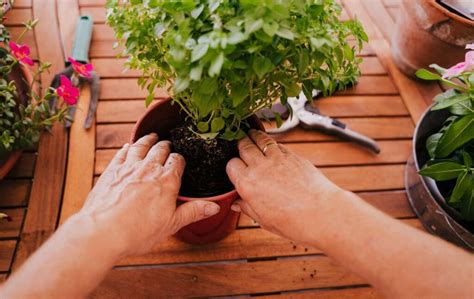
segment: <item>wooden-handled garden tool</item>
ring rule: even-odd
[[[95,71],[90,72],[91,76],[88,78],[80,76],[73,76],[74,70],[70,62],[66,60],[65,64],[66,68],[55,76],[51,84],[51,87],[56,88],[60,85],[60,77],[63,75],[69,78],[76,87],[80,87],[84,84],[90,84],[91,96],[87,116],[83,128],[88,129],[91,127],[96,110],[100,91],[100,78]],[[89,63],[89,52],[91,41],[93,26],[93,21],[91,16],[81,16],[78,21],[71,56],[73,59],[83,64]],[[70,110],[71,119],[74,119],[76,109],[73,105]],[[71,125],[71,122],[66,121],[65,125],[68,129]]]

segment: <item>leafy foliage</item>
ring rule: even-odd
[[[464,219],[470,221],[474,221],[474,170],[473,166],[474,150],[474,71],[468,69],[448,79],[441,77],[447,70],[437,65],[431,65],[440,75],[424,69],[419,70],[416,74],[420,78],[427,80],[439,80],[451,88],[434,98],[435,103],[432,110],[448,109],[452,115],[445,122],[441,130],[428,138],[426,145],[431,158],[427,166],[420,171],[421,175],[431,177],[437,181],[456,180],[454,187],[447,202],[454,207],[459,208]]]
[[[28,97],[32,99],[27,105],[18,104],[16,100],[19,96],[14,81],[9,79],[9,74],[13,71],[20,71],[20,67],[19,63],[10,53],[9,48],[0,48],[0,156],[1,156],[11,151],[32,148],[35,143],[38,142],[41,132],[48,129],[56,121],[62,121],[69,117],[67,113],[68,107],[64,105],[56,110],[51,108],[48,102],[55,94],[55,90],[48,90],[44,96],[41,96],[35,92],[34,84],[41,74],[49,69],[50,63],[40,63],[39,67],[34,75],[34,81],[29,87],[29,92]],[[37,22],[36,20],[25,23],[25,29],[21,35],[22,37],[26,31],[32,29]],[[10,35],[5,32],[2,37],[7,45]]]
[[[194,122],[196,130],[205,137],[219,137],[229,140],[238,139],[245,136],[242,127],[245,119],[264,107],[269,107],[278,97],[284,104],[288,97],[298,96],[302,90],[310,99],[312,89],[319,89],[327,95],[356,82],[359,72],[358,65],[361,60],[354,55],[367,37],[358,21],[341,22],[337,18],[341,11],[341,7],[332,0],[255,1],[251,0],[184,0],[174,1],[152,0],[108,0],[108,23],[116,30],[116,36],[125,46],[124,54],[129,56],[128,67],[144,71],[139,84],[148,90],[147,104],[151,103],[156,87],[167,87],[175,100]],[[348,38],[355,38],[355,47],[347,42]]]

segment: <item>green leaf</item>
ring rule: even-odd
[[[468,80],[473,87],[474,85],[474,73],[473,73],[469,76]]]
[[[239,84],[232,87],[231,93],[232,103],[233,107],[236,107],[242,103],[244,99],[248,96],[249,92],[248,86],[244,84]]]
[[[471,176],[471,181],[469,187],[469,191],[461,200],[460,208],[461,212],[461,214],[465,220],[472,221],[474,220],[474,176]]]
[[[191,81],[187,78],[183,78],[179,77],[174,81],[173,87],[175,95],[187,89]]]
[[[271,61],[271,60],[265,57],[258,57],[254,59],[254,60],[252,67],[256,74],[259,79],[262,79],[264,75],[273,70],[274,66]]]
[[[284,85],[286,93],[289,97],[295,97],[299,95],[301,91],[301,89],[299,85],[295,82],[289,82]]]
[[[276,35],[277,35],[283,38],[290,40],[294,40],[295,36],[293,32],[287,28],[281,27],[276,31]]]
[[[154,99],[154,95],[155,94],[152,93],[148,94],[148,95],[145,100],[145,104],[147,108],[150,104],[151,104]]]
[[[424,69],[420,69],[416,71],[415,75],[419,78],[425,80],[439,80],[442,78],[439,75],[429,71],[429,70]]]
[[[277,22],[271,22],[263,24],[263,31],[267,34],[272,37],[275,35],[277,30],[278,30],[279,26]]]
[[[276,112],[273,113],[274,115],[277,126],[277,128],[280,128],[283,123],[282,119],[280,114]]]
[[[191,12],[191,16],[195,19],[197,19],[201,14],[205,7],[204,5],[201,5],[199,6],[192,11]]]
[[[199,66],[192,68],[190,72],[190,79],[194,81],[198,81],[200,80],[202,75],[203,67],[204,66],[200,65]]]
[[[428,166],[420,170],[419,174],[421,175],[430,177],[437,181],[441,181],[450,180],[458,177],[458,176],[466,171],[466,167],[464,165],[454,162],[439,162]]]
[[[200,59],[207,53],[209,46],[209,44],[198,44],[193,50],[191,56],[191,62],[194,62]]]
[[[473,164],[472,158],[470,154],[467,151],[463,150],[462,153],[464,164],[465,164],[467,168],[471,168]]]
[[[217,79],[215,78],[206,78],[201,81],[199,86],[195,92],[205,95],[212,95],[216,90],[218,86],[217,85]]]
[[[247,19],[245,23],[245,30],[246,34],[250,34],[262,28],[263,24],[263,20],[261,19]]]
[[[445,74],[443,73],[447,70],[446,69],[436,64],[433,64],[429,65],[430,67],[435,69],[440,75]]]
[[[204,133],[208,131],[209,127],[208,123],[206,122],[199,122],[197,125],[197,129],[202,133]]]
[[[233,31],[235,32],[231,32],[228,36],[227,42],[232,45],[240,43],[243,41],[247,39],[247,35],[239,31]]]
[[[469,191],[470,191],[469,186],[471,181],[471,177],[466,170],[465,172],[460,174],[457,179],[456,184],[451,195],[449,199],[449,203],[456,203],[460,202],[461,197]]]
[[[213,77],[220,74],[222,66],[224,62],[224,53],[222,52],[220,52],[218,56],[212,62],[209,69],[208,73],[210,77]]]
[[[309,64],[309,58],[308,53],[304,50],[302,50],[300,54],[299,60],[298,69],[299,74],[304,74],[307,70],[307,68]]]
[[[474,114],[469,114],[459,119],[452,123],[448,129],[443,135],[439,141],[435,154],[436,154],[436,157],[442,158],[446,157],[461,146],[474,138]]]
[[[435,156],[436,149],[440,139],[443,135],[443,133],[435,133],[427,138],[426,145],[426,147],[431,158],[434,158]]]
[[[474,112],[474,101],[472,100],[466,100],[461,102],[453,104],[452,106],[448,107],[448,109],[452,114],[457,115],[466,115],[470,114]]]
[[[431,109],[434,110],[439,110],[444,109],[453,105],[464,101],[470,98],[469,97],[466,93],[460,94],[456,93],[452,88],[444,93],[437,96],[433,99],[438,103]]]
[[[211,123],[211,132],[218,132],[224,128],[225,126],[225,122],[223,118],[217,117],[219,118],[214,118]]]

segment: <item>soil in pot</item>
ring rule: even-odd
[[[237,145],[237,141],[229,141],[217,138],[207,140],[200,137],[190,129],[191,124],[187,123],[170,130],[170,137],[174,151],[182,155],[186,161],[186,167],[181,186],[180,195],[194,197],[208,197],[226,193],[232,190],[233,186],[226,174],[226,165],[229,160],[238,155]]]

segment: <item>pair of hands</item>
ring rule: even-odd
[[[219,206],[212,202],[198,200],[186,203],[177,207],[176,202],[185,166],[184,157],[172,152],[169,141],[159,141],[155,133],[143,137],[132,145],[125,145],[115,156],[89,195],[84,206],[79,214],[93,219],[95,224],[106,230],[114,232],[114,240],[122,243],[123,255],[144,254],[159,242],[173,234],[186,225],[214,215],[219,212]],[[330,198],[339,189],[327,179],[308,161],[300,157],[284,146],[279,144],[262,132],[252,130],[248,136],[239,142],[240,158],[234,158],[227,164],[227,172],[242,199],[234,203],[233,210],[241,210],[267,229],[286,238],[305,243],[310,237],[311,228],[308,220],[316,217],[322,199]],[[266,146],[265,155],[263,150]]]

